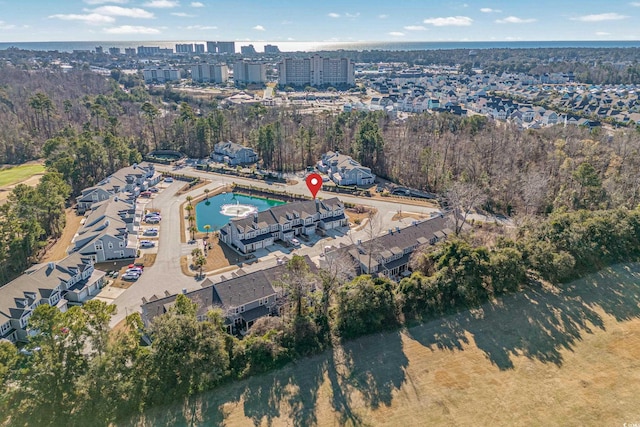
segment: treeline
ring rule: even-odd
[[[50,238],[60,237],[65,225],[65,202],[70,194],[70,187],[65,181],[62,175],[56,172],[48,172],[41,179],[40,183],[34,188],[20,183],[13,189],[6,203],[0,206],[0,283],[4,284],[21,273],[34,262],[38,261],[39,252],[46,244]]]
[[[62,313],[47,305],[38,307],[30,320],[30,326],[40,331],[26,347],[31,355],[21,357],[10,343],[0,343],[0,421],[10,425],[34,424],[41,425],[105,425],[137,417],[150,407],[188,398],[223,383],[277,368],[293,360],[325,349],[338,339],[346,339],[399,327],[408,322],[433,318],[464,309],[476,307],[498,296],[525,288],[538,280],[565,281],[620,261],[637,260],[640,253],[640,210],[618,210],[553,214],[548,220],[521,228],[516,240],[500,238],[490,246],[477,245],[475,235],[461,236],[418,251],[412,261],[415,272],[397,284],[387,279],[362,276],[348,282],[343,274],[347,262],[335,260],[317,274],[311,274],[303,258],[295,256],[290,260],[281,284],[288,297],[283,316],[259,319],[244,339],[240,340],[226,332],[221,311],[211,310],[202,322],[197,319],[197,306],[181,294],[168,312],[156,318],[149,329],[145,330],[137,313],[126,318],[126,327],[110,333],[108,325],[115,308],[98,300]],[[152,346],[141,345],[143,333],[153,340]]]

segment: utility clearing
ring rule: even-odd
[[[622,425],[640,422],[640,264],[624,264],[612,267],[565,285],[555,286],[541,284],[473,310],[466,311],[402,330],[364,337],[310,358],[306,358],[273,372],[228,385],[196,397],[187,404],[151,409],[138,424],[143,425],[208,425],[339,426],[489,425],[496,426],[562,425]]]

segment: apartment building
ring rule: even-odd
[[[201,83],[205,82],[212,83],[227,83],[229,73],[227,65],[223,64],[195,64],[191,68],[192,81]]]
[[[180,80],[180,73],[178,69],[168,68],[149,68],[143,70],[143,75],[145,83],[149,83],[154,82],[161,83]]]
[[[176,44],[175,47],[175,52],[185,54],[194,53],[194,45],[192,44]]]
[[[339,185],[351,185],[364,186],[371,185],[375,182],[375,177],[370,168],[362,166],[360,163],[348,156],[339,153],[330,151],[324,154],[321,159],[317,164],[317,168],[322,172],[327,173],[332,181]]]
[[[347,85],[351,86],[355,85],[355,76],[353,63],[348,58],[326,58],[316,54],[308,58],[285,58],[279,65],[279,79],[278,84],[283,85],[304,86]]]
[[[232,55],[235,54],[235,42],[213,41],[206,41],[207,48],[207,52],[214,54],[228,54]]]
[[[267,82],[266,71],[266,63],[248,61],[244,60],[239,60],[234,63],[234,83],[243,85],[248,84],[263,84]]]

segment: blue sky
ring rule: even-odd
[[[329,41],[458,41],[555,40],[640,40],[640,1],[566,1],[562,0],[504,1],[361,0],[354,1],[344,0],[235,0],[229,1],[201,0],[0,0],[0,42],[34,41],[153,40],[218,40],[290,42]]]

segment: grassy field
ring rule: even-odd
[[[27,164],[23,165],[15,166],[8,168],[0,169],[0,189],[26,180],[35,175],[44,173],[45,169],[44,165],[38,164]]]
[[[464,312],[401,331],[366,337],[274,372],[223,387],[194,399],[191,405],[156,408],[132,424],[139,425],[311,426],[418,426],[430,425],[493,426],[586,426],[597,425],[620,426],[640,421],[640,263],[616,266],[560,287],[541,285],[474,310]]]

